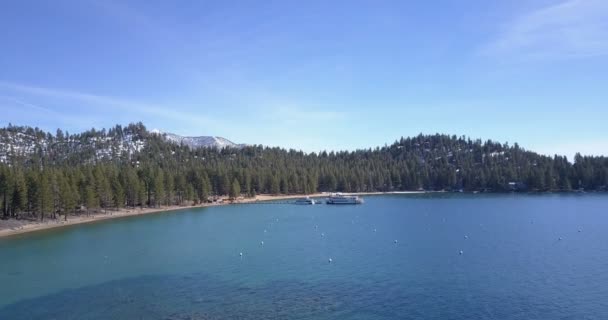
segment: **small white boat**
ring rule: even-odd
[[[315,200],[308,197],[304,198],[296,199],[295,204],[300,205],[312,205],[316,204]]]
[[[363,199],[357,196],[343,195],[340,193],[335,193],[337,194],[333,194],[327,199],[326,204],[362,204],[364,203]]]

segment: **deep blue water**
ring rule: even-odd
[[[608,195],[476,195],[442,194],[438,195],[368,196],[364,205],[350,206],[241,205],[196,209],[109,221],[0,239],[0,319],[608,319]]]

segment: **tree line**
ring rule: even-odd
[[[572,163],[564,156],[547,157],[510,144],[439,134],[402,138],[387,146],[353,151],[306,153],[300,151],[254,145],[236,149],[191,148],[166,141],[162,135],[151,133],[140,123],[98,131],[94,129],[73,135],[59,131],[54,135],[35,128],[10,126],[0,130],[0,143],[4,143],[4,157],[0,167],[0,203],[3,217],[29,216],[41,219],[129,207],[151,207],[194,204],[209,201],[213,196],[251,197],[257,194],[306,194],[318,192],[354,192],[414,190],[483,191],[499,192],[514,191],[538,191],[605,190],[608,183],[608,158],[577,155]]]

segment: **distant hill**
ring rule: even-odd
[[[216,136],[181,136],[176,134],[170,133],[164,133],[156,131],[168,141],[174,142],[178,144],[182,144],[188,146],[193,149],[204,147],[209,148],[216,148],[220,149],[225,148],[242,148],[245,144],[237,144],[225,138]]]
[[[203,148],[227,149],[232,148],[243,148],[245,144],[237,144],[225,138],[212,136],[186,137],[170,133],[163,133],[157,130],[147,131],[142,123],[123,126],[118,125],[112,128],[99,130],[93,129],[74,134],[58,130],[54,135],[36,128],[25,126],[11,126],[0,129],[0,163],[4,163],[12,159],[26,159],[35,155],[48,157],[56,161],[62,161],[72,159],[86,163],[101,160],[118,159],[122,157],[128,158],[140,152],[153,141],[160,139],[170,143],[187,146],[192,149]]]

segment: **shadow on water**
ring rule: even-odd
[[[274,319],[299,318],[304,319],[321,318],[359,311],[361,314],[378,312],[381,317],[394,318],[397,314],[371,306],[368,300],[372,298],[373,292],[364,293],[362,288],[351,287],[343,283],[328,283],[321,285],[308,283],[280,281],[257,287],[236,286],[227,282],[215,280],[207,276],[198,274],[186,276],[145,276],[109,282],[97,285],[68,290],[46,296],[22,301],[0,309],[0,319],[171,319]]]
[[[194,274],[185,276],[144,276],[108,282],[102,284],[73,289],[12,304],[0,309],[0,319],[175,319],[351,319],[468,319],[472,318],[531,319],[559,318],[560,315],[542,306],[547,302],[541,297],[533,297],[520,294],[505,296],[486,296],[480,300],[473,298],[476,294],[457,294],[448,291],[442,294],[426,290],[417,284],[418,290],[409,290],[386,283],[372,283],[360,284],[332,281],[320,283],[311,283],[296,281],[277,281],[254,287],[240,286],[227,282],[216,280],[206,275]]]

